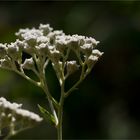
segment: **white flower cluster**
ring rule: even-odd
[[[96,49],[96,45],[100,42],[95,40],[95,39],[91,37],[87,37],[79,35],[67,35],[61,30],[53,30],[49,24],[40,24],[39,28],[34,28],[30,29],[28,28],[24,29],[20,29],[16,34],[18,38],[16,41],[9,44],[5,43],[5,44],[0,43],[0,68],[6,69],[14,71],[26,79],[38,86],[42,88],[46,94],[48,98],[49,104],[56,122],[62,117],[57,117],[57,115],[62,114],[58,112],[62,110],[60,108],[63,104],[63,98],[68,96],[78,85],[81,81],[82,82],[92,69],[94,65],[102,55],[103,53]],[[23,127],[28,127],[35,123],[42,121],[42,118],[35,114],[26,110],[21,109],[21,105],[14,103],[7,102],[5,98],[0,98],[0,130],[3,128],[8,126],[11,129],[15,131],[16,125]],[[48,64],[50,61],[54,69],[60,85],[61,89],[60,100],[59,102],[55,101],[55,100],[49,92],[46,81],[45,76],[45,70]],[[65,80],[72,74],[79,70],[81,70],[79,79],[69,90],[65,92]],[[28,76],[24,70],[32,70],[40,82],[38,82],[29,76]],[[52,120],[52,115],[47,112],[47,116]],[[54,105],[56,105],[57,113],[55,112]]]
[[[59,79],[62,75],[60,74],[62,70],[62,66],[66,70],[67,75],[71,75],[74,71],[78,70],[79,66],[83,63],[88,66],[87,67],[88,71],[92,69],[92,68],[99,58],[103,53],[96,49],[95,48],[99,42],[94,39],[95,38],[76,35],[66,35],[60,30],[53,30],[47,23],[46,25],[42,24],[41,23],[38,29],[34,28],[30,29],[28,28],[24,29],[20,29],[16,34],[17,35],[19,39],[17,39],[14,43],[8,44],[0,44],[0,67],[3,68],[10,69],[14,69],[19,67],[18,65],[22,66],[23,69],[33,70],[35,69],[36,61],[43,63],[45,66],[45,62],[47,59],[51,60],[53,66]],[[30,58],[22,59],[23,52],[29,54]],[[74,58],[74,59],[70,57],[72,51],[75,54],[78,59],[78,60]],[[39,60],[35,60],[35,58],[37,59]]]
[[[31,112],[27,110],[21,109],[22,104],[12,103],[11,103],[4,98],[2,96],[0,99],[0,130],[6,127],[12,127],[13,131],[14,132],[17,126],[24,127],[19,129],[22,129],[27,127],[31,127],[33,125],[42,121],[42,118],[36,114]]]

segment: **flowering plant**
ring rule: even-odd
[[[6,137],[4,138],[5,140],[9,138],[11,136],[17,134],[17,133],[33,126],[38,123],[42,121],[42,118],[38,116],[38,115],[27,110],[21,108],[22,104],[12,103],[11,103],[4,98],[2,96],[0,99],[0,132],[3,133],[1,132],[3,128],[6,128],[10,130],[7,133]]]
[[[30,29],[28,28],[24,29],[20,29],[16,34],[19,38],[14,42],[10,44],[0,44],[0,67],[4,69],[12,70],[37,86],[42,88],[47,97],[51,111],[51,112],[47,111],[45,108],[38,105],[39,108],[45,118],[53,123],[57,129],[58,137],[59,140],[62,140],[62,121],[64,101],[72,92],[86,77],[91,71],[93,67],[103,53],[95,48],[99,42],[94,39],[94,38],[76,35],[65,35],[64,31],[58,30],[54,30],[47,24],[45,25],[41,23],[38,29],[34,28]],[[58,79],[61,90],[60,97],[58,101],[53,97],[49,90],[48,85],[46,79],[45,71],[49,63],[51,63],[54,70]],[[70,77],[75,71],[80,71],[80,76],[78,80],[70,89],[66,90],[65,87],[65,83],[68,77]],[[38,79],[38,82],[26,74],[25,70],[29,70],[34,72],[34,73]],[[70,56],[74,53],[74,57]]]

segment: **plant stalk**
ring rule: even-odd
[[[62,77],[60,78],[62,82],[61,84],[60,82],[61,92],[59,104],[58,111],[58,123],[57,130],[58,140],[62,140],[63,139],[62,134],[62,128],[63,124],[62,126],[63,122],[63,109],[64,101],[65,97],[64,99],[65,95],[65,88],[64,90],[65,86],[65,82],[64,71],[64,64],[63,66]]]
[[[57,126],[58,124],[58,120],[56,112],[52,101],[52,97],[48,89],[47,83],[46,83],[44,75],[43,78],[41,79],[43,79],[42,83],[43,83],[42,89],[43,89],[47,97],[50,107],[51,110],[55,119],[55,122]]]
[[[62,140],[62,130],[63,116],[63,104],[61,104],[58,110],[58,123],[59,121],[57,128],[57,136],[58,140]]]

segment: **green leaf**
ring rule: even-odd
[[[43,115],[46,120],[47,121],[51,124],[55,124],[56,126],[56,122],[54,116],[50,113],[44,108],[38,104],[38,107],[40,111]]]

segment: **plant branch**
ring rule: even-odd
[[[61,89],[61,93],[60,98],[58,112],[58,123],[59,121],[57,128],[58,140],[62,140],[62,130],[63,116],[63,107],[64,103],[65,89],[64,90],[65,86],[65,82],[64,71],[64,66],[65,60],[64,60],[62,65],[62,69],[61,74],[62,77],[60,77],[62,82],[60,85]]]
[[[51,110],[55,119],[55,123],[57,127],[58,121],[57,115],[56,112],[53,104],[54,102],[58,109],[58,105],[54,99],[51,95],[48,89],[47,85],[46,83],[43,87],[42,85],[42,88],[46,94],[50,107]]]
[[[81,63],[82,67],[81,74],[79,80],[68,90],[65,94],[65,98],[66,98],[71,94],[73,90],[75,90],[76,87],[84,80],[86,76],[85,75],[85,63]],[[81,60],[81,62],[82,62],[82,61]]]
[[[55,123],[57,127],[58,121],[57,115],[55,110],[54,105],[58,107],[57,103],[50,93],[48,87],[46,80],[45,73],[45,66],[43,65],[47,65],[48,61],[44,64],[44,61],[39,61],[40,59],[37,61],[36,60],[37,68],[38,66],[40,76],[38,77],[40,77],[41,85],[41,86],[45,93],[47,97],[50,107],[51,110],[55,119]]]
[[[25,75],[24,71],[21,71],[21,72],[16,69],[14,70],[12,70],[21,76],[35,85],[39,87],[41,87],[41,83],[36,81],[32,79],[26,75]]]

